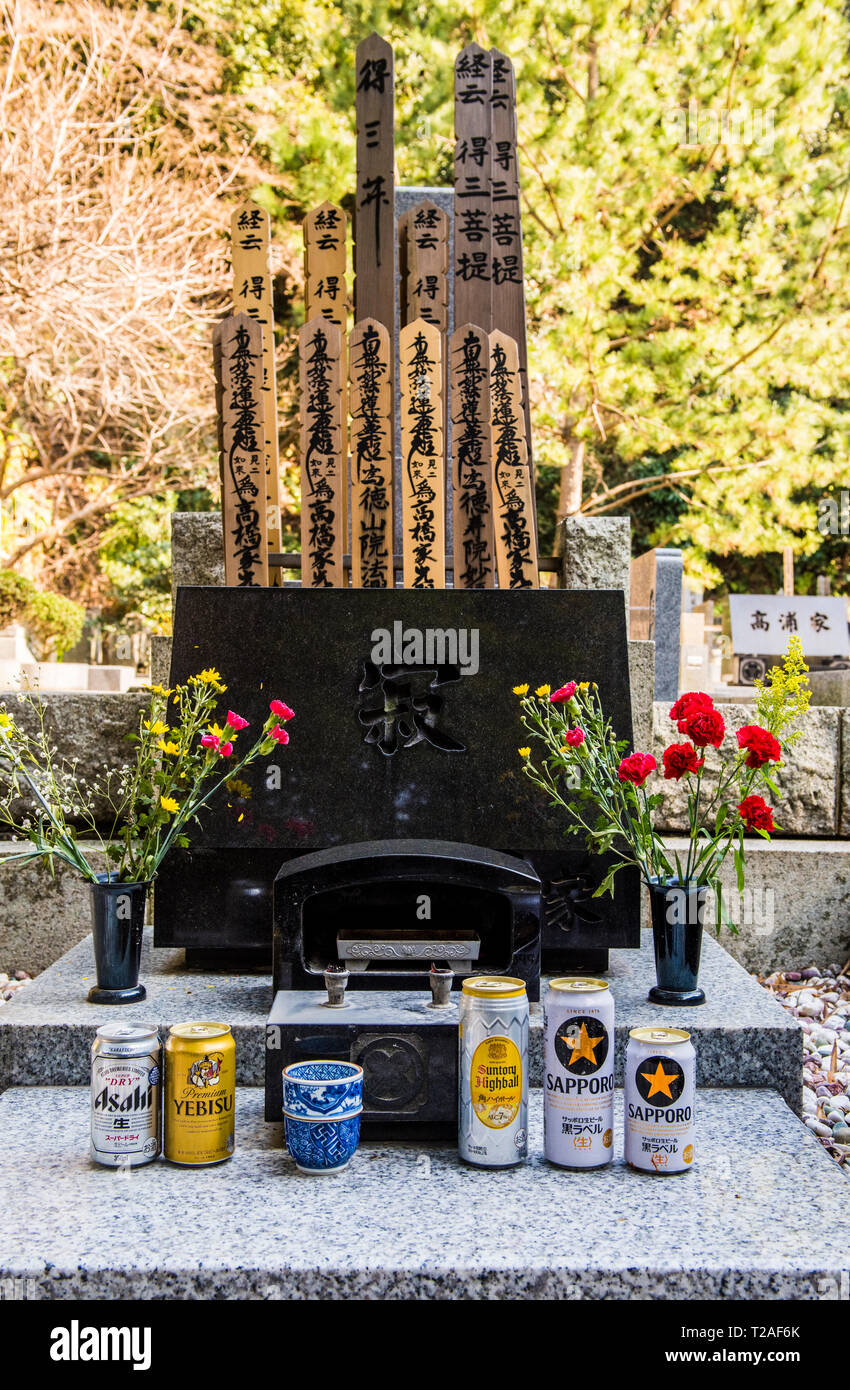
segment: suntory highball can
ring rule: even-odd
[[[92,1047],[91,1086],[91,1157],[96,1163],[116,1167],[136,1167],[153,1161],[160,1154],[161,1116],[161,1050],[158,1030],[148,1026],[105,1025],[98,1029]]]
[[[188,1166],[219,1164],[233,1155],[235,1140],[235,1046],[229,1025],[214,1022],[192,1022],[172,1026],[165,1047],[164,1154],[169,1161]]]
[[[694,1164],[695,1052],[688,1032],[671,1027],[641,1027],[630,1031],[626,1060],[625,1095],[625,1159],[631,1166],[644,1171],[663,1174],[687,1171]]]
[[[592,1168],[605,1166],[613,1158],[614,1036],[614,1003],[607,981],[583,977],[567,977],[550,980],[544,1002],[544,1153],[548,1161],[566,1168]]]
[[[459,1031],[459,1157],[472,1164],[488,1167],[502,1167],[516,1164],[527,1157],[527,1083],[529,1006],[524,982],[513,977],[472,975],[462,985]]]

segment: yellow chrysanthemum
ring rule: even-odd
[[[160,720],[152,722],[144,721],[144,728],[156,737],[160,737],[168,732],[168,726]]]
[[[150,688],[153,693],[163,697],[169,697],[173,693],[171,689],[166,689],[160,685],[154,683]]]
[[[518,749],[519,755],[525,759],[529,759],[531,752],[531,747],[522,747]]]
[[[585,681],[586,682],[579,682],[578,689],[582,691],[587,691],[590,687],[590,683]]]
[[[190,683],[209,685],[222,692],[227,689],[222,683],[222,679],[220,673],[214,668],[206,668],[194,676],[190,677]]]
[[[14,723],[8,714],[4,711],[0,711],[0,732],[11,733],[14,729]]]
[[[513,687],[513,693],[518,696],[523,696],[527,694],[529,689],[528,683],[526,683]]]
[[[160,800],[162,808],[167,812],[171,814],[176,814],[179,810],[179,804],[173,798],[161,796]]]
[[[172,741],[165,742],[164,740],[160,739],[157,744],[157,748],[164,753],[168,755],[174,756],[178,754],[179,750],[178,746]]]
[[[551,692],[551,687],[549,684],[545,684],[538,687],[535,692],[536,696],[541,698],[548,697]]]

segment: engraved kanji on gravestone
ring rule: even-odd
[[[495,581],[493,538],[492,471],[490,405],[489,336],[472,323],[455,330],[450,343],[450,395],[452,419],[454,588],[491,588]]]
[[[386,327],[370,318],[355,325],[350,341],[351,482],[352,486],[352,586],[359,588],[392,588],[394,582],[393,559],[393,458],[391,417],[392,407],[390,357],[390,339]]]
[[[459,667],[450,665],[428,668],[378,664],[366,660],[359,686],[360,698],[358,721],[365,729],[364,742],[376,746],[385,757],[392,757],[402,748],[409,748],[423,742],[443,752],[465,752],[465,746],[439,724],[446,700],[443,693],[446,685],[459,682],[461,675]]]
[[[405,588],[445,588],[445,463],[442,392],[443,388],[442,337],[437,328],[419,318],[400,331],[400,363],[403,567]]]
[[[274,322],[271,267],[270,219],[268,212],[248,200],[237,207],[231,216],[231,243],[234,314],[245,313],[262,327],[262,360],[263,372],[261,386],[263,413],[262,417],[266,502],[268,510],[266,521],[270,549],[280,550],[281,534],[277,400],[274,343]]]
[[[518,358],[516,342],[495,330],[490,336],[490,378],[494,495],[494,540],[500,588],[527,589],[539,587],[537,543],[518,374]]]
[[[213,359],[218,361],[221,381],[221,447],[222,515],[226,585],[233,586],[264,586],[268,584],[268,543],[266,513],[263,399],[263,337],[261,325],[243,313],[226,318],[217,328]]]
[[[302,586],[317,588],[342,587],[344,583],[343,560],[343,529],[345,472],[342,448],[342,420],[343,408],[340,329],[318,316],[302,327],[299,334],[300,383],[300,423]]]
[[[492,61],[489,53],[473,42],[461,51],[455,63],[454,244],[455,323],[475,322],[489,332],[493,326],[492,315],[491,173],[492,169]]]

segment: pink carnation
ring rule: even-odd
[[[235,733],[249,727],[249,722],[234,712],[228,711],[226,723]]]
[[[271,737],[276,740],[279,744],[284,745],[288,744],[289,740],[289,735],[287,731],[278,725],[269,730]]]
[[[220,740],[215,735],[207,733],[201,736],[201,745],[208,750],[217,751],[219,748]]]
[[[269,707],[272,714],[285,721],[287,721],[294,717],[294,712],[288,705],[281,701],[277,700],[273,700]]]
[[[550,697],[550,703],[557,704],[561,704],[570,700],[575,693],[577,686],[576,681],[571,681],[559,689],[551,693]]]
[[[220,756],[227,758],[231,756],[233,752],[233,746],[231,742],[226,742],[219,747],[218,750]]]

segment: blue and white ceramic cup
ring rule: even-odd
[[[283,1070],[283,1104],[286,1144],[300,1171],[313,1175],[334,1174],[346,1168],[358,1146],[362,1108],[363,1069],[353,1063],[319,1060],[292,1064]]]

